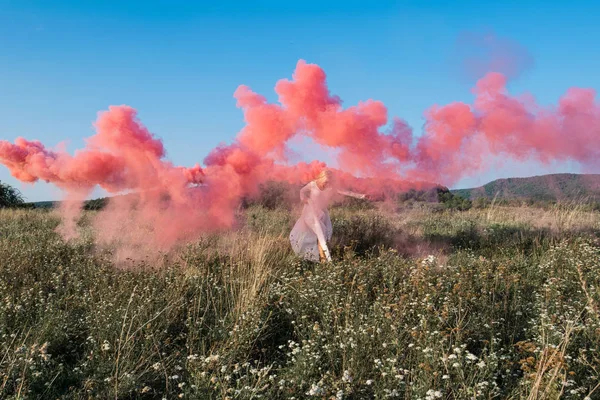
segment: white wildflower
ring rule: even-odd
[[[342,378],[344,382],[351,383],[353,379],[351,375],[349,370],[345,370],[343,373],[343,377]]]
[[[324,390],[318,385],[316,384],[312,384],[310,389],[307,393],[306,391],[306,395],[311,396],[319,396],[324,394]]]

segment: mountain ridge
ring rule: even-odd
[[[587,201],[600,201],[600,174],[587,174],[559,173],[519,178],[505,178],[494,180],[480,187],[450,190],[454,194],[472,200],[483,197],[489,199],[516,199],[540,201],[564,201],[568,200]]]

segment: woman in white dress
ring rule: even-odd
[[[315,261],[332,260],[331,256],[327,243],[331,239],[332,233],[332,226],[329,214],[327,208],[336,195],[344,195],[362,199],[365,198],[365,195],[336,189],[333,180],[333,173],[329,170],[325,170],[318,176],[316,180],[312,181],[300,190],[300,199],[304,205],[301,216],[296,223],[290,234],[290,241],[293,249],[296,254],[308,260]]]

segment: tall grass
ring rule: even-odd
[[[295,218],[286,210],[251,207],[243,213],[244,222],[236,231],[206,236],[158,261],[132,261],[127,267],[113,265],[110,254],[93,246],[93,233],[84,224],[84,236],[67,244],[54,232],[59,220],[51,213],[32,210],[0,211],[0,399],[165,398],[214,399],[341,398],[465,399],[480,398],[538,399],[549,398],[600,398],[600,276],[599,215],[574,206],[546,210],[497,206],[464,212],[404,210],[399,213],[356,208],[333,209],[335,263],[315,264],[298,260],[290,250],[287,236]]]

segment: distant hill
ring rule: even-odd
[[[568,174],[554,174],[521,178],[512,178],[495,180],[483,186],[475,188],[451,190],[452,193],[471,200],[482,197],[490,199],[497,197],[497,199],[530,199],[536,201],[562,201],[569,200],[600,201],[600,174]]]

